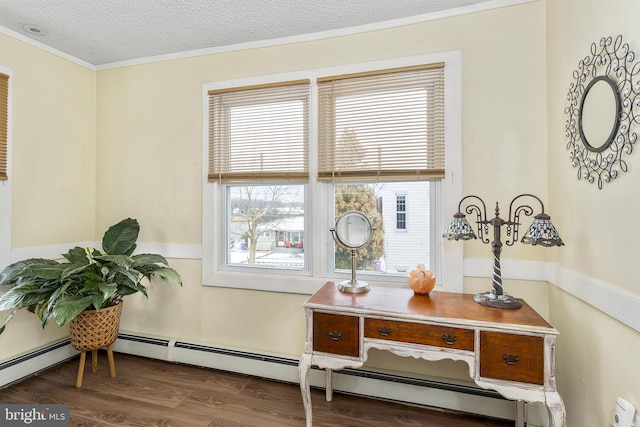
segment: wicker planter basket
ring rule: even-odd
[[[123,303],[121,300],[116,305],[98,310],[85,310],[70,322],[71,345],[78,351],[91,351],[110,346],[117,338]]]

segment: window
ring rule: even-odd
[[[358,251],[358,269],[372,274],[404,276],[408,270],[419,264],[436,269],[430,242],[435,223],[431,224],[430,180],[437,184],[444,176],[444,63],[323,78],[319,79],[319,179],[332,182],[336,217],[346,210],[359,210],[368,215],[376,231],[369,246]],[[333,250],[335,271],[348,270],[350,253],[336,245]],[[407,211],[406,198],[408,193],[416,204],[415,223],[420,225],[407,232]],[[399,230],[406,233],[394,233]]]
[[[304,270],[304,185],[278,184],[256,185],[243,184],[239,185],[229,184],[227,188],[228,219],[226,224],[228,246],[226,262],[227,266],[271,268]]]
[[[223,249],[223,266],[230,268],[253,268],[305,270],[305,262],[303,241],[305,232],[305,184],[308,179],[308,163],[309,81],[295,81],[276,84],[235,88],[209,91],[209,181],[217,182],[225,191],[225,245]]]
[[[461,196],[461,53],[451,52],[203,84],[204,159],[203,192],[203,284],[218,286],[295,293],[312,293],[328,280],[342,280],[350,278],[350,255],[336,249],[330,230],[341,213],[354,208],[367,214],[379,231],[370,247],[358,252],[357,266],[367,281],[405,284],[406,272],[420,262],[431,268],[447,290],[462,291],[462,245],[450,245],[441,238],[443,218],[449,218]]]
[[[209,175],[209,181],[230,182],[253,182],[297,179],[308,180],[308,170],[309,134],[308,128],[309,106],[309,81],[304,80],[268,85],[235,88],[209,91]]]
[[[444,177],[444,63],[437,63],[423,66],[323,78],[318,80],[319,114],[318,179],[328,181],[351,179],[440,179]]]
[[[338,183],[333,186],[336,217],[347,210],[357,210],[366,213],[376,230],[370,244],[357,252],[357,270],[370,274],[389,276],[404,276],[407,271],[419,264],[436,269],[431,259],[432,251],[430,243],[434,224],[431,220],[430,209],[431,203],[430,199],[431,189],[435,184],[428,181],[389,181],[389,182],[346,184]],[[417,203],[411,213],[415,225],[410,232],[397,233],[397,201],[399,197],[405,198],[408,194]],[[345,274],[351,270],[350,253],[336,245],[334,256],[335,270]],[[407,193],[401,196],[396,195],[399,190]],[[406,211],[401,213],[406,216]]]
[[[406,221],[406,195],[396,195],[396,230],[406,230],[407,226]]]
[[[0,72],[0,180],[8,180],[7,169],[7,156],[8,134],[9,95],[9,75]]]
[[[11,181],[9,180],[11,164],[10,160],[12,111],[11,109],[12,101],[12,73],[11,69],[0,65],[0,265],[5,266],[10,264],[11,260]]]

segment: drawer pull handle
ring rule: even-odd
[[[341,332],[333,330],[331,331],[330,331],[328,335],[329,335],[330,339],[334,341],[339,341],[342,335]]]
[[[391,328],[385,327],[380,327],[379,326],[378,331],[382,336],[387,337],[391,334],[392,331]]]
[[[509,354],[510,355],[504,354],[503,353],[503,358],[508,365],[516,365],[519,361],[520,359],[518,355],[514,355],[516,356]]]
[[[457,339],[458,338],[454,335],[442,335],[442,340],[448,345],[453,345]]]

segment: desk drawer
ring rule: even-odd
[[[359,357],[360,353],[359,344],[359,318],[354,316],[341,315],[313,312],[313,351],[330,353],[355,357]]]
[[[482,331],[480,335],[480,376],[497,379],[509,380],[544,385],[544,341],[543,337],[519,335]]]
[[[464,350],[473,351],[474,347],[474,331],[465,329],[414,323],[408,322],[366,318],[364,324],[364,337],[381,339],[394,341],[427,345]]]

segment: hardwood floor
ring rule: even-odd
[[[0,403],[70,404],[71,426],[105,427],[109,426],[222,427],[256,426],[261,427],[305,426],[305,418],[299,386],[244,375],[116,353],[115,358],[117,378],[110,380],[106,353],[100,352],[97,374],[91,373],[90,362],[86,366],[82,388],[76,390],[75,385],[79,358],[74,359],[0,391]],[[478,426],[501,427],[514,426],[513,422],[463,415],[335,393],[332,402],[325,402],[323,390],[312,390],[314,426],[321,427],[391,426],[398,427],[465,427]]]

